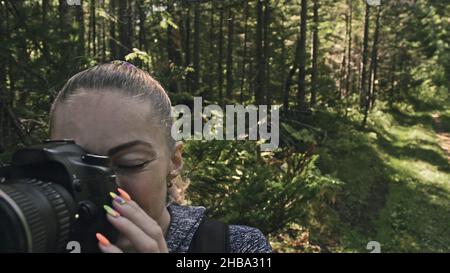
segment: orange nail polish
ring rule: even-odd
[[[110,243],[108,239],[103,235],[100,233],[96,233],[96,237],[98,241],[99,241],[101,245],[106,246],[110,245]]]
[[[129,194],[122,189],[120,188],[118,188],[118,192],[120,193],[121,197],[127,200],[127,201],[131,201],[131,198]]]

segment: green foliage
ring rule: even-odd
[[[310,234],[309,230],[297,224],[294,223],[289,225],[285,228],[281,230],[279,234],[275,235],[269,237],[270,242],[275,251],[279,253],[296,253],[300,252],[309,253],[316,253],[321,251],[320,246],[316,245],[311,241]]]
[[[148,53],[140,50],[136,48],[133,48],[133,52],[125,56],[125,60],[128,61],[139,61],[143,64],[148,67],[150,66],[152,62],[151,58]]]
[[[255,143],[247,141],[234,142],[228,141],[205,142],[191,141],[186,144],[186,175],[192,182],[188,189],[188,195],[191,203],[203,205],[209,209],[209,213],[215,217],[219,217],[229,222],[257,226],[265,233],[276,232],[291,221],[304,222],[314,206],[323,202],[334,202],[336,191],[343,183],[329,176],[323,176],[313,163],[317,160],[317,155],[311,156],[306,154],[294,153],[284,149],[271,153],[263,153],[259,156],[258,147]],[[291,155],[286,158],[286,154]]]

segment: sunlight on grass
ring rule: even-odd
[[[408,251],[420,251],[439,252],[448,250],[450,242],[450,234],[448,226],[450,222],[450,175],[443,151],[439,148],[436,135],[428,124],[420,124],[412,126],[393,126],[387,131],[396,139],[392,144],[395,153],[384,152],[383,147],[377,147],[378,151],[383,154],[383,158],[387,159],[389,167],[394,170],[389,188],[389,193],[387,197],[385,207],[381,210],[377,222],[377,238],[384,246],[384,250],[397,252]],[[423,118],[423,113],[416,113],[416,117]]]
[[[342,222],[338,225],[341,233],[340,244],[331,251],[360,252],[369,252],[365,249],[367,242],[374,240],[379,241],[382,246],[382,252],[437,252],[448,251],[450,243],[450,166],[445,153],[440,147],[430,112],[414,112],[407,107],[398,110],[388,111],[374,111],[370,118],[368,133],[362,135],[358,132],[346,131],[332,142],[334,153],[341,155],[338,162],[331,159],[325,163],[330,172],[334,173],[346,183],[344,207],[338,210]],[[342,139],[346,139],[351,144],[346,144]],[[382,184],[387,186],[383,192]],[[357,114],[352,119],[358,120]],[[348,152],[348,148],[352,148],[352,152]]]

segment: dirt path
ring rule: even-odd
[[[434,121],[437,131],[440,145],[442,149],[446,152],[448,159],[450,163],[450,132],[446,132],[443,128],[439,112],[437,112],[431,115]]]

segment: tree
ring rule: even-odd
[[[131,19],[131,2],[128,0],[119,0],[118,12],[119,16],[118,15],[119,31],[119,58],[122,59],[132,50],[132,40]]]
[[[167,56],[167,60],[166,71],[169,75],[168,85],[171,92],[179,92],[180,90],[179,84],[176,79],[174,74],[174,70],[182,65],[182,59],[180,49],[180,36],[179,27],[177,30],[172,24],[168,24],[166,28],[166,33],[167,37],[166,42]],[[169,0],[167,4],[167,14],[172,17],[175,13],[173,0]],[[177,21],[173,22],[176,26]]]
[[[370,76],[369,90],[370,100],[370,106],[371,108],[374,104],[376,99],[376,90],[377,84],[376,84],[378,73],[378,52],[379,34],[380,28],[381,6],[379,6],[377,11],[376,24],[374,36],[373,40],[372,53],[371,59]]]
[[[352,0],[348,0],[349,14],[347,18],[348,22],[348,31],[347,29],[348,36],[347,59],[347,71],[345,95],[349,95],[351,91],[350,87],[351,83],[352,71],[351,63],[352,57],[352,27],[353,13],[353,9]]]
[[[191,49],[190,45],[191,43],[191,31],[190,10],[190,6],[189,2],[184,2],[183,5],[183,10],[186,12],[182,14],[183,22],[183,41],[184,47],[183,45],[185,56],[185,61],[184,66],[186,73],[186,92],[191,92],[192,81],[191,60]]]
[[[85,37],[84,39],[85,32],[84,13],[83,6],[83,2],[84,1],[80,0],[80,4],[76,8],[76,19],[78,26],[78,53],[77,51],[78,57],[84,56],[85,54]]]
[[[41,23],[42,27],[47,27],[48,25],[48,20],[49,4],[49,0],[42,0],[42,9],[41,7],[42,13],[42,19]],[[42,34],[44,37],[44,38],[42,42],[43,47],[47,52],[48,48],[48,39],[46,39],[46,33],[42,33]]]
[[[100,26],[101,28],[100,33],[101,33],[100,37],[100,41],[99,45],[101,50],[100,53],[100,58],[102,62],[105,62],[106,60],[107,51],[106,40],[106,21],[104,16],[101,16],[100,19]],[[102,10],[105,10],[105,0],[104,0],[100,2],[100,6]]]
[[[306,42],[307,20],[307,0],[301,0],[301,13],[300,17],[301,17],[300,29],[299,50],[299,70],[298,85],[297,100],[297,104],[300,110],[304,110],[305,106],[306,86],[305,87],[306,69]]]
[[[215,35],[214,34],[214,6],[214,2],[211,2],[211,12],[209,24],[210,25],[209,32],[209,39],[208,54],[209,60],[213,60],[214,58],[214,39]],[[208,82],[208,93],[212,93],[213,91],[213,62],[209,61],[207,63],[208,70],[207,68]]]
[[[201,30],[200,25],[201,27],[200,16],[201,18],[200,9],[200,5],[199,3],[195,3],[194,10],[194,46],[193,51],[194,49],[193,64],[194,73],[193,82],[193,88],[196,93],[200,92],[199,91],[200,69],[200,42]]]
[[[316,104],[316,97],[318,85],[318,81],[317,77],[318,71],[317,62],[318,62],[319,40],[319,29],[318,31],[319,23],[319,5],[318,0],[313,0],[313,38],[312,53],[311,88],[311,98],[310,105],[313,106]]]
[[[118,0],[110,0],[109,5],[109,11],[112,16],[115,19],[111,20],[110,19],[109,36],[109,41],[110,59],[116,59],[118,58],[118,54],[116,44],[117,37],[116,36],[116,20],[115,22],[116,14],[116,1]]]
[[[223,19],[224,15],[223,4],[221,4],[219,8],[219,18],[220,16],[219,23],[219,36],[218,47],[219,47],[218,51],[217,70],[218,80],[219,100],[220,105],[223,105]]]
[[[95,0],[91,0],[89,5],[90,13],[89,11],[90,16],[89,25],[89,47],[91,51],[92,56],[97,56],[97,45],[96,40],[97,36],[96,15],[96,2]],[[61,0],[65,2],[67,1]]]
[[[362,59],[362,63],[360,87],[360,109],[364,109],[365,106],[368,99],[367,80],[368,53],[369,30],[370,18],[370,5],[366,4],[365,18],[364,29],[363,46]]]
[[[145,24],[146,21],[145,6],[144,0],[138,0],[138,2],[136,3],[138,11],[139,19],[139,34],[138,32],[139,38],[139,48],[144,51],[147,51],[148,47],[147,46],[147,36],[146,34],[147,32]]]
[[[364,117],[362,125],[365,127],[369,110],[375,101],[376,83],[377,78],[378,62],[378,46],[379,34],[380,22],[381,6],[378,6],[377,9],[376,23],[374,35],[372,48],[371,63],[369,73],[370,77],[369,78],[368,91],[367,98],[365,102]]]
[[[257,67],[256,68],[256,75],[257,73],[255,84],[255,103],[259,105],[263,102],[265,93],[264,84],[265,68],[263,50],[263,23],[264,25],[263,18],[263,2],[258,0],[257,5],[257,14],[256,37],[256,63]]]
[[[265,74],[264,79],[264,87],[266,98],[266,104],[271,106],[272,102],[272,91],[270,88],[270,56],[271,50],[270,45],[271,41],[270,34],[270,1],[266,0],[264,3],[264,27],[263,31],[264,47],[264,70]]]
[[[246,76],[247,55],[247,50],[248,30],[249,6],[248,1],[245,1],[245,7],[244,32],[243,52],[242,55],[242,72],[240,86],[240,102],[243,103],[244,91],[244,87]]]
[[[283,107],[286,111],[289,110],[289,96],[290,88],[292,83],[292,79],[294,75],[297,70],[300,56],[300,38],[298,38],[297,41],[295,49],[295,55],[293,60],[293,64],[292,64],[285,81],[283,91],[284,89],[283,102]]]
[[[227,98],[232,98],[233,92],[233,46],[234,24],[234,14],[230,5],[228,8],[228,32],[227,37],[228,35],[227,52],[226,77],[226,92]]]

